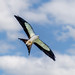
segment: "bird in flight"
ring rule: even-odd
[[[27,21],[22,18],[18,16],[14,15],[14,16],[18,21],[22,27],[23,29],[26,33],[28,37],[28,39],[18,38],[25,43],[27,47],[29,55],[30,53],[32,44],[34,44],[42,51],[48,56],[54,60],[55,62],[55,56],[51,49],[42,41],[40,40],[38,35],[35,35],[35,34],[31,26]]]

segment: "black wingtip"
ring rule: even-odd
[[[17,19],[19,16],[14,15],[15,18]]]
[[[14,16],[22,26],[23,27],[25,22],[28,23],[28,22],[19,16],[14,15]]]
[[[54,60],[55,61],[56,61],[54,53],[51,51],[53,50],[47,51],[45,49],[44,53]]]
[[[54,58],[56,58],[53,52],[52,51],[51,49],[49,53],[51,54],[49,56],[55,61],[57,60]]]
[[[52,61],[56,61],[55,57],[51,58],[54,60]]]
[[[18,21],[23,20],[21,17],[14,15],[14,16]]]
[[[41,49],[39,50],[41,50],[48,56],[55,61],[56,61],[55,58],[55,56],[51,49],[49,50],[51,51],[48,51],[44,49],[39,45],[37,43],[33,43],[39,48]]]
[[[16,17],[16,15],[13,16]]]
[[[18,15],[14,15],[14,17],[20,17]]]
[[[19,19],[23,19],[21,17],[17,15],[18,16],[14,15],[14,17],[18,20]]]
[[[29,23],[28,22],[19,16],[14,15],[14,16],[20,23],[23,22],[24,23],[25,22]]]

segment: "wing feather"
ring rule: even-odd
[[[15,17],[18,21],[26,33],[28,37],[29,38],[31,38],[34,34],[35,36],[35,34],[32,28],[29,23],[22,18],[18,16],[14,15]]]
[[[39,48],[47,55],[53,59],[55,62],[55,56],[51,49],[43,42],[39,39],[38,39],[36,40],[35,40],[34,44]]]

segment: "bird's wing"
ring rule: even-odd
[[[55,61],[55,56],[51,49],[44,43],[39,39],[35,40],[34,44],[39,48],[47,55]]]
[[[29,23],[22,18],[18,16],[14,15],[15,17],[21,25],[24,30],[26,33],[28,37],[29,38],[31,38],[34,34],[35,36],[35,34],[32,28]]]

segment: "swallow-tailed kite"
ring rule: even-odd
[[[47,55],[55,61],[55,56],[51,49],[43,42],[40,40],[38,35],[35,35],[35,34],[32,28],[29,23],[22,18],[18,16],[14,15],[15,17],[18,21],[26,33],[29,39],[25,39],[19,38],[21,40],[25,43],[28,49],[28,53],[30,54],[30,52],[32,44],[34,44]]]

